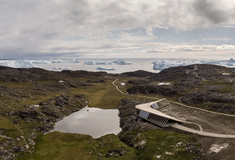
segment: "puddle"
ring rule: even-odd
[[[158,83],[158,85],[170,85],[170,83],[166,83],[162,82],[163,83]]]
[[[73,133],[84,134],[92,136],[94,138],[98,138],[107,134],[117,134],[122,130],[119,126],[119,121],[118,112],[120,112],[116,109],[109,109],[105,110],[97,108],[93,108],[85,107],[85,108],[66,117],[62,120],[55,123],[55,127],[53,131],[56,131],[68,133]]]

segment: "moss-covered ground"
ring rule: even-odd
[[[34,152],[32,153],[27,152],[20,156],[15,159],[23,160],[25,159],[29,160],[33,159],[38,160],[63,160],[67,159],[70,160],[75,159],[79,160],[108,159],[122,159],[126,160],[137,159],[193,159],[191,154],[185,151],[186,144],[197,141],[190,136],[174,132],[159,130],[155,130],[144,132],[133,131],[124,133],[125,137],[134,137],[133,145],[127,143],[126,141],[121,141],[117,135],[107,135],[95,140],[91,137],[86,135],[52,132],[45,135],[32,131],[32,128],[40,124],[36,122],[29,122],[21,121],[17,124],[13,124],[14,120],[9,118],[9,116],[0,115],[0,130],[2,135],[8,136],[14,139],[18,137],[22,134],[15,126],[19,127],[22,130],[26,140],[32,132],[35,132],[37,137],[35,140],[36,144]],[[36,105],[42,102],[63,94],[70,95],[83,94],[88,102],[88,107],[95,107],[105,109],[114,109],[119,107],[121,99],[131,97],[118,92],[112,83],[116,78],[114,77],[100,77],[100,79],[104,79],[106,83],[94,83],[90,86],[79,86],[76,88],[62,86],[59,90],[58,87],[58,82],[53,81],[43,82],[13,83],[9,82],[1,82],[1,86],[13,89],[12,93],[17,90],[16,95],[12,94],[5,94],[0,97],[0,112],[11,111],[15,111],[20,109],[24,109],[24,106],[32,105]],[[124,93],[129,86],[123,86],[119,83],[126,83],[128,79],[126,78],[120,78],[116,83]],[[90,80],[89,78],[77,78],[76,81],[85,81]],[[6,142],[6,139],[0,137],[0,142]],[[17,145],[26,145],[21,140]],[[178,142],[182,142],[182,145],[175,147]],[[42,86],[40,89],[34,89],[38,86]]]

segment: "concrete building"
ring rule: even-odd
[[[171,125],[173,123],[183,123],[183,121],[175,118],[166,114],[163,113],[157,110],[157,109],[161,107],[161,108],[165,106],[160,106],[159,102],[160,102],[166,99],[162,99],[160,100],[148,103],[146,103],[134,106],[136,107],[136,116],[137,116],[148,121],[157,125],[161,127],[167,127]]]

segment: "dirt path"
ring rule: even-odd
[[[224,138],[235,138],[235,135],[229,135],[223,134],[211,133],[202,131],[198,131],[187,127],[181,125],[177,123],[175,123],[171,125],[171,127],[187,132],[197,134],[203,136],[209,137]]]
[[[210,111],[186,105],[177,102],[171,101],[167,101],[171,103],[171,105],[158,110],[160,111],[171,116],[184,121],[188,124],[191,124],[199,126],[199,130],[200,131],[177,124],[173,124],[172,127],[188,132],[196,134],[203,136],[206,136],[220,138],[235,138],[235,127],[233,124],[235,120],[235,115],[232,115]],[[145,96],[137,96],[122,92],[115,83],[118,79],[117,79],[112,83],[120,93],[130,96],[143,98],[147,98],[160,99],[158,98],[151,97]]]
[[[235,115],[228,114],[216,112],[211,111],[195,107],[190,106],[177,102],[168,100],[168,102],[180,105],[180,106],[193,109],[198,110],[200,110],[206,112],[215,114],[220,115],[228,116],[231,117],[235,117]],[[116,88],[119,92],[125,95],[137,97],[144,98],[148,98],[155,99],[159,100],[160,98],[151,97],[147,96],[137,96],[130,94],[122,92],[115,83],[118,79],[116,79],[116,80],[111,83],[116,87]]]

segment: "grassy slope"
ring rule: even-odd
[[[72,134],[66,133],[54,132],[48,134],[39,136],[36,140],[37,144],[36,147],[36,151],[32,154],[19,159],[49,160],[53,159],[62,160],[68,159],[69,160],[86,160],[99,159],[97,158],[104,159],[115,159],[119,158],[124,160],[128,160],[135,159],[136,157],[134,148],[129,147],[125,143],[121,142],[117,136],[113,135],[107,135],[103,137],[98,139],[94,139],[91,137],[86,135]],[[109,158],[106,158],[106,154],[108,154],[110,150],[115,149],[120,149],[120,148],[125,150],[127,152],[122,157],[118,154]]]
[[[172,132],[160,130],[151,130],[146,132],[128,131],[121,135],[125,137],[123,140],[127,142],[129,144],[134,146],[138,149],[136,154],[138,155],[137,159],[140,160],[159,159],[176,160],[188,160],[193,159],[193,157],[197,156],[185,151],[185,149],[188,143],[192,143],[195,144],[195,150],[200,149],[201,145],[197,143],[196,139],[188,135],[182,134],[176,132]],[[134,141],[130,141],[131,138]],[[160,158],[156,157],[160,156]],[[140,143],[143,142],[142,144]]]
[[[142,134],[146,141],[144,148],[137,148],[137,150],[128,146],[119,140],[118,136],[112,135],[108,135],[101,138],[103,140],[97,139],[93,139],[89,136],[74,134],[54,132],[46,135],[38,134],[38,138],[36,140],[36,144],[35,152],[32,154],[27,153],[22,157],[18,157],[18,159],[38,159],[36,160],[45,159],[99,159],[106,159],[105,155],[109,153],[109,151],[113,149],[123,148],[128,152],[123,156],[121,157],[117,155],[107,159],[145,159],[144,157],[154,158],[158,155],[168,158],[169,155],[165,155],[165,151],[172,152],[172,148],[167,148],[165,144],[159,151],[156,146],[166,142],[167,146],[175,145],[178,141],[180,136],[181,141],[188,142],[194,141],[188,136],[176,133],[173,134],[166,131],[160,131],[156,130],[154,131],[144,132]],[[44,95],[37,94],[33,95],[33,98],[29,97],[25,98],[26,100],[18,99],[18,102],[16,102],[9,100],[5,101],[8,107],[23,108],[24,105],[37,104],[42,101],[44,101],[56,96],[63,94],[73,95],[78,94],[85,94],[89,107],[96,107],[106,109],[111,109],[118,108],[121,99],[130,97],[118,92],[115,87],[111,83],[116,79],[112,78],[107,78],[105,83],[94,83],[93,86],[80,86],[77,88],[71,88],[67,91],[62,93],[49,91]],[[30,129],[32,125],[39,125],[32,123],[26,123],[22,121],[17,125],[24,131],[26,138],[28,137],[31,132]],[[26,86],[31,88],[34,83],[22,83],[18,84],[14,83],[6,83],[2,85],[13,88]],[[191,159],[189,154],[179,150],[174,156],[170,156],[171,158],[180,155],[185,159],[186,158]],[[11,125],[0,124],[0,128],[7,128]],[[125,82],[124,79],[119,79],[116,84],[120,84],[121,82]],[[43,82],[41,83],[53,84],[58,82]],[[85,81],[88,79],[78,79],[77,80]],[[15,130],[18,137],[19,135],[19,131]],[[139,134],[138,132],[134,132],[135,136]],[[28,93],[32,91],[27,88]],[[125,86],[121,89],[125,90]],[[2,111],[5,107],[1,107]],[[14,104],[17,103],[17,106]]]

